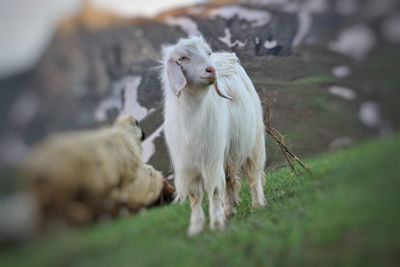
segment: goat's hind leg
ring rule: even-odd
[[[224,207],[225,217],[229,217],[235,214],[236,212],[236,206],[239,202],[240,201],[239,194],[241,186],[240,180],[237,176],[238,171],[231,169],[233,168],[227,168],[226,173],[226,181],[225,200]]]
[[[252,208],[259,208],[265,206],[266,202],[263,189],[263,186],[265,182],[265,178],[262,164],[258,164],[256,158],[248,158],[244,166],[243,171],[244,175],[247,179],[250,187],[251,196],[252,200]]]

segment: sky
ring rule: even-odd
[[[31,67],[36,63],[49,43],[56,28],[57,23],[61,17],[77,12],[82,2],[81,0],[0,0],[0,79],[22,71]],[[91,0],[92,4],[96,7],[110,11],[125,17],[139,16],[153,16],[164,10],[170,9],[176,7],[193,4],[200,2],[204,2],[204,0]]]

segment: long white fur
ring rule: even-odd
[[[162,74],[165,102],[165,135],[175,173],[175,182],[178,200],[182,201],[189,195],[192,211],[188,235],[195,235],[202,231],[205,219],[201,205],[204,190],[208,193],[209,201],[210,229],[222,229],[225,224],[225,217],[235,212],[235,206],[239,200],[240,181],[238,175],[241,170],[249,182],[251,191],[253,208],[266,205],[263,191],[264,175],[263,171],[266,158],[264,135],[264,127],[260,100],[250,79],[240,64],[235,54],[231,53],[213,53],[209,60],[215,67],[218,86],[221,92],[230,96],[233,100],[229,100],[219,97],[211,84],[207,90],[201,91],[191,90],[184,88],[179,98],[172,89],[165,68]],[[187,39],[164,51],[164,64],[171,58],[174,48],[180,45],[194,44],[200,53],[206,44],[201,37]]]

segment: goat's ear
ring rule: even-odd
[[[167,61],[166,70],[166,71],[170,86],[176,96],[179,97],[181,93],[187,82],[185,77],[181,68],[176,61],[172,58],[171,58]]]

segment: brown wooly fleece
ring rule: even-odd
[[[55,135],[45,140],[34,148],[24,167],[24,172],[29,190],[34,194],[38,201],[44,224],[49,221],[60,221],[72,224],[85,224],[106,215],[116,216],[122,207],[127,208],[131,211],[136,211],[153,203],[159,199],[165,185],[165,180],[160,173],[150,166],[143,163],[141,155],[142,150],[140,141],[143,133],[136,120],[129,115],[116,120],[113,127],[96,130],[74,132]]]

